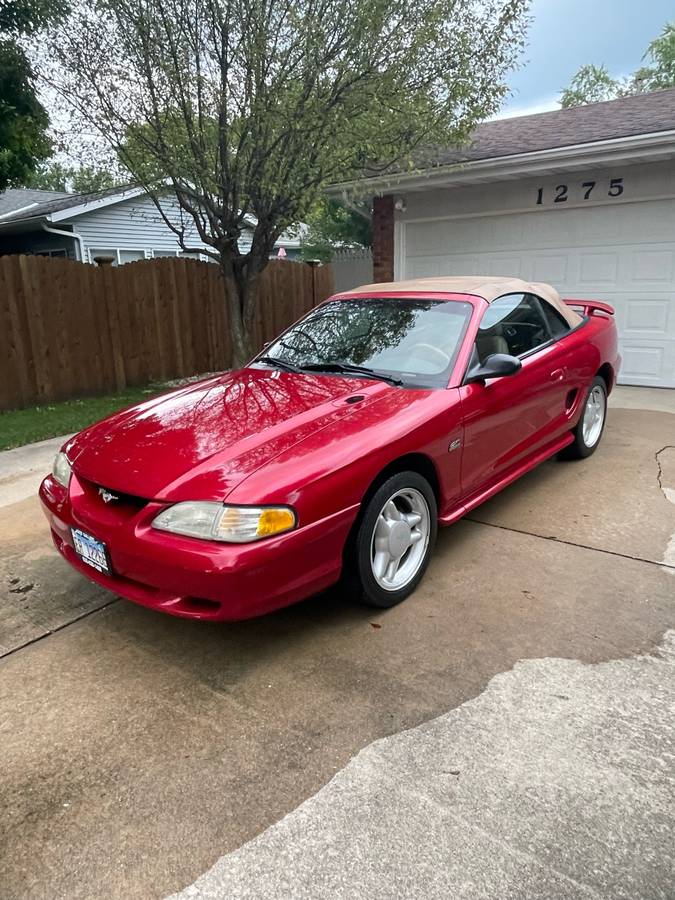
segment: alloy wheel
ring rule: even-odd
[[[588,397],[584,411],[583,426],[583,439],[587,447],[594,447],[601,435],[604,423],[606,411],[606,397],[601,387],[596,384],[591,390]]]
[[[388,591],[398,591],[405,587],[415,576],[424,562],[430,536],[430,514],[427,502],[422,493],[414,488],[402,488],[392,495],[383,506],[379,514],[372,534],[370,555],[372,574],[379,586]]]

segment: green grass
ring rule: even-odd
[[[13,411],[0,411],[0,451],[61,435],[76,432],[111,413],[126,406],[149,398],[167,389],[164,385],[154,384],[146,387],[130,388],[112,395],[76,399]]]

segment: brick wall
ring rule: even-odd
[[[394,280],[394,198],[390,196],[374,197],[373,207],[373,282],[389,282]]]

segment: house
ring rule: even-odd
[[[90,263],[98,257],[112,258],[114,266],[141,259],[185,255],[179,245],[177,237],[160,214],[151,199],[140,187],[116,188],[90,194],[80,194],[24,189],[9,189],[0,195],[0,254],[22,253],[64,257]],[[193,220],[182,211],[174,198],[168,197],[161,202],[164,214],[174,226],[185,229],[186,241],[198,251],[205,246],[199,238]],[[289,233],[283,234],[275,246],[275,256],[280,249],[287,259],[298,258],[300,254],[300,235]],[[249,230],[239,241],[240,248],[244,253],[250,245],[255,219],[248,217]]]
[[[675,88],[591,105],[487,122],[476,129],[469,147],[428,152],[413,171],[386,173],[331,187],[332,196],[367,190],[374,196],[373,268],[375,281],[427,276],[477,273],[520,276],[526,280],[552,282],[564,296],[603,299],[615,306],[623,361],[621,383],[675,388]]]

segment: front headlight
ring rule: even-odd
[[[66,488],[68,488],[72,472],[70,464],[64,452],[58,452],[55,457],[52,468],[52,474],[56,481]]]
[[[152,524],[154,528],[201,539],[239,543],[251,542],[291,530],[296,526],[296,515],[290,507],[262,507],[228,506],[217,502],[195,501],[179,503],[164,510],[155,518]]]

